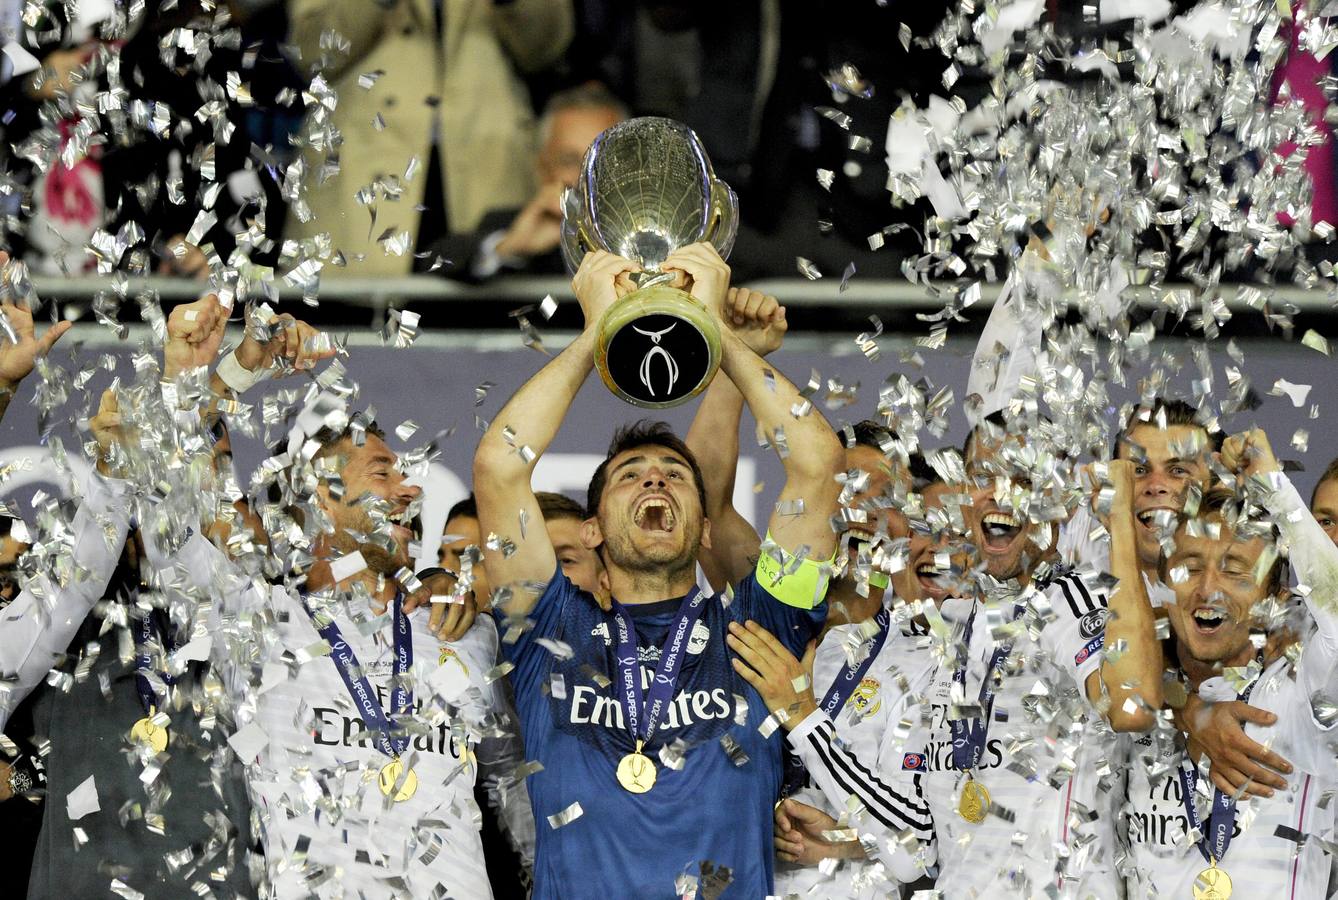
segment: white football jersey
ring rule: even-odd
[[[1103,660],[1106,595],[1095,584],[1073,573],[1057,579],[1042,593],[1032,593],[1024,618],[1029,625],[1016,635],[997,691],[983,756],[973,776],[990,794],[990,812],[981,824],[970,823],[957,811],[965,778],[955,767],[949,718],[961,717],[951,697],[953,666],[941,664],[933,672],[920,716],[923,754],[906,758],[923,769],[922,789],[933,816],[941,874],[935,887],[946,898],[1034,897],[1117,898],[1121,893],[1115,874],[1114,773],[1108,756],[1115,737],[1086,699],[1084,681]],[[976,705],[990,657],[1015,621],[1014,609],[991,608],[970,599],[950,599],[941,604],[942,615],[959,644],[968,618],[974,617],[965,682],[965,704]]]
[[[417,782],[411,797],[394,803],[381,791],[377,775],[390,759],[365,737],[364,723],[323,639],[299,598],[283,588],[247,581],[215,547],[196,535],[172,561],[178,591],[193,587],[213,603],[208,611],[214,664],[236,701],[236,732],[229,742],[246,766],[248,787],[261,830],[268,879],[277,897],[360,897],[491,898],[479,832],[480,815],[473,794],[476,772],[472,749],[488,727],[487,716],[497,708],[496,688],[485,680],[497,662],[497,633],[489,617],[481,616],[463,640],[445,646],[427,629],[428,610],[411,614],[413,718],[399,720],[411,735],[402,756]],[[343,611],[334,618],[384,711],[390,713],[394,655],[391,620]]]
[[[928,807],[919,795],[920,772],[901,768],[912,728],[906,716],[915,707],[933,663],[926,629],[893,623],[886,641],[834,719],[817,710],[788,734],[790,745],[809,771],[810,785],[793,796],[839,819],[845,814],[862,836],[871,836],[880,850],[874,860],[844,861],[835,869],[777,864],[775,880],[778,896],[865,898],[899,896],[898,883],[921,877],[925,872],[895,840],[909,828],[923,846],[922,864],[933,864],[932,833]],[[817,649],[814,661],[814,691],[820,706],[827,691],[853,661],[856,665],[866,657],[871,645],[857,624],[832,627]]]

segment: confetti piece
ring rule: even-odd
[[[68,818],[72,821],[76,821],[101,809],[94,775],[91,775],[68,794],[66,800]]]
[[[578,819],[583,815],[583,809],[578,801],[571,804],[557,814],[548,816],[547,820],[550,827],[555,830],[565,826]]]

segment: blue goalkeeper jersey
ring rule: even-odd
[[[515,666],[512,676],[528,759],[544,766],[526,779],[537,824],[534,898],[672,898],[680,895],[675,883],[685,873],[707,884],[729,883],[722,897],[754,900],[772,892],[774,807],[782,781],[784,731],[778,729],[765,739],[758,730],[769,714],[760,696],[733,671],[725,638],[729,622],[757,621],[799,657],[825,620],[825,604],[809,611],[788,606],[775,599],[750,575],[735,586],[733,599],[711,598],[691,630],[674,697],[644,753],[654,761],[659,777],[648,793],[631,794],[615,779],[618,761],[636,748],[618,695],[617,630],[613,613],[602,611],[593,596],[575,587],[559,570],[531,613],[533,627],[503,649]],[[666,636],[682,597],[626,608],[635,620],[642,685],[650,686]],[[659,751],[669,746],[680,764],[666,767]]]

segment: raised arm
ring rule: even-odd
[[[72,522],[69,546],[70,563],[67,580],[62,585],[48,573],[37,577],[36,590],[24,589],[0,616],[0,675],[10,683],[6,703],[0,703],[0,731],[4,730],[12,709],[43,681],[58,657],[64,654],[95,603],[104,596],[129,532],[130,502],[128,485],[124,481],[108,479],[91,470],[83,489],[83,499]]]
[[[838,438],[821,414],[801,397],[798,390],[785,376],[758,356],[726,322],[725,303],[729,280],[729,268],[710,244],[700,242],[677,250],[664,261],[664,270],[679,269],[692,278],[691,292],[721,319],[722,371],[738,388],[756,420],[780,456],[787,478],[767,527],[772,539],[787,553],[825,561],[835,553],[837,537],[829,521],[837,509],[839,486],[835,477],[843,468],[843,452]]]
[[[11,263],[7,254],[0,250],[0,267],[4,273],[4,284],[0,289],[0,350],[0,419],[2,419],[20,384],[33,370],[39,357],[46,355],[63,334],[72,326],[69,321],[61,321],[51,326],[39,338],[36,334],[32,311],[24,302],[15,302],[10,286],[12,277],[26,278],[10,268],[22,263]]]
[[[737,510],[732,503],[739,453],[739,431],[744,402],[743,396],[727,375],[720,373],[705,393],[685,440],[702,469],[706,496],[706,514],[712,525],[710,548],[702,547],[698,560],[713,589],[720,590],[746,576],[756,564],[760,539],[753,526]],[[779,347],[787,327],[784,308],[774,298],[757,291],[731,287],[726,298],[726,321],[753,351],[764,357]]]
[[[1134,486],[1132,460],[1114,460],[1109,465],[1109,479],[1114,488],[1114,495],[1105,524],[1110,535],[1111,551],[1110,573],[1118,582],[1109,598],[1105,624],[1103,657],[1099,669],[1086,677],[1085,686],[1089,700],[1104,710],[1106,717],[1115,731],[1146,731],[1155,725],[1157,712],[1162,707],[1162,676],[1164,665],[1160,643],[1156,634],[1156,622],[1138,560],[1133,504]]]
[[[586,327],[573,342],[524,384],[499,412],[479,443],[474,460],[473,481],[488,574],[497,598],[499,590],[510,594],[503,607],[511,617],[525,616],[533,608],[543,587],[553,576],[558,564],[531,481],[534,466],[554,439],[578,391],[593,368],[596,324],[602,312],[618,298],[617,278],[636,268],[634,263],[603,251],[587,253],[572,283],[585,317]]]

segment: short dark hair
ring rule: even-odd
[[[908,470],[911,482],[911,490],[921,493],[931,485],[944,482],[942,478],[938,473],[928,462],[923,454],[919,451],[909,454]]]
[[[619,427],[615,432],[608,448],[606,456],[594,472],[587,491],[587,516],[595,516],[605,487],[608,465],[613,458],[626,451],[645,446],[662,446],[682,456],[691,469],[703,512],[707,508],[704,482],[701,470],[695,456],[685,442],[677,436],[667,422],[642,419],[631,424]]]
[[[987,415],[969,430],[963,442],[961,450],[962,460],[966,461],[969,457],[978,432],[982,430],[992,433],[1007,428],[1007,423],[1002,410],[997,410]]]
[[[1181,399],[1157,397],[1148,405],[1135,405],[1125,418],[1123,427],[1117,435],[1112,450],[1112,458],[1119,458],[1119,451],[1122,444],[1131,443],[1130,436],[1137,427],[1149,425],[1155,427],[1188,426],[1203,429],[1208,438],[1210,450],[1220,451],[1224,438],[1223,432],[1207,421],[1198,408]]]
[[[887,426],[873,419],[864,419],[849,426],[849,431],[842,435],[849,450],[857,445],[867,447],[886,453],[886,445],[895,438]],[[853,434],[853,444],[848,440]]]
[[[546,522],[555,520],[568,519],[579,521],[584,521],[586,517],[584,509],[579,502],[562,494],[554,492],[536,492],[536,497],[543,517]]]
[[[1338,458],[1334,458],[1325,468],[1316,484],[1311,497],[1310,505],[1313,507],[1319,490],[1326,482],[1338,480]]]
[[[454,504],[448,511],[445,521],[449,522],[459,516],[463,516],[476,519],[478,518],[478,511],[475,497],[471,492],[468,496]]]

